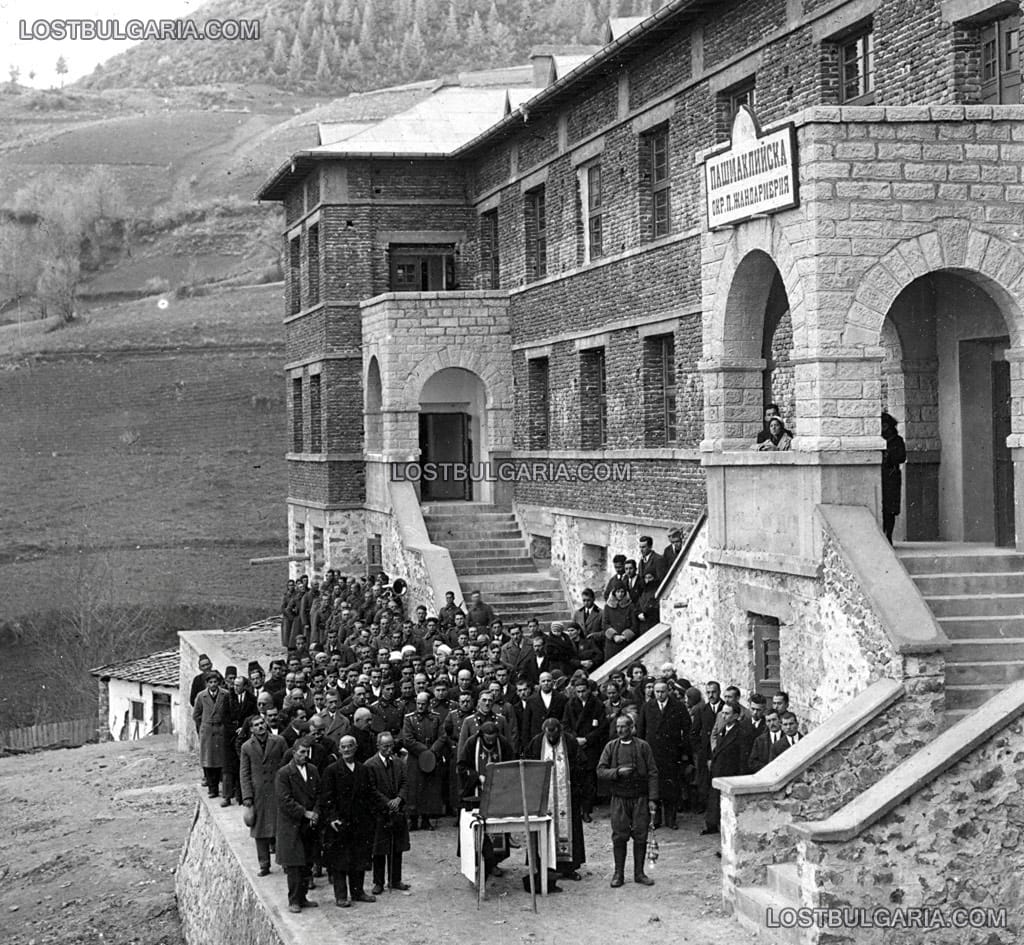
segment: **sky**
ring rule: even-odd
[[[69,70],[63,81],[68,83],[92,72],[96,64],[129,48],[133,43],[126,41],[31,39],[21,41],[21,21],[25,23],[25,31],[31,33],[35,22],[64,19],[103,20],[118,20],[122,25],[131,19],[151,19],[189,17],[202,4],[199,0],[104,0],[0,0],[0,81],[7,80],[11,65],[20,68],[19,83],[46,89],[60,84],[55,69],[58,58],[63,56]],[[37,74],[31,81],[28,76],[31,70]]]

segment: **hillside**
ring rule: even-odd
[[[597,42],[607,17],[645,14],[662,4],[653,0],[211,0],[197,9],[193,17],[201,23],[209,19],[259,21],[258,41],[146,42],[108,61],[78,84],[99,89],[135,87],[162,88],[225,82],[267,82],[281,88],[330,90],[333,94],[397,84],[449,72],[527,61],[530,47],[539,43]]]

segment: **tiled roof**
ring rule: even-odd
[[[135,682],[148,683],[177,688],[179,684],[179,664],[180,658],[178,649],[171,649],[133,660],[120,663],[112,663],[90,670],[91,674],[98,677],[106,677]]]
[[[312,153],[327,156],[333,153],[348,155],[389,153],[442,156],[471,140],[504,117],[507,98],[507,88],[466,88],[459,86],[443,86],[428,98],[403,112],[386,119],[334,145],[326,145],[313,149]]]

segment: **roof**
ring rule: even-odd
[[[341,122],[326,121],[318,123],[318,145],[324,145],[333,144],[351,137],[369,126],[367,122]]]
[[[179,670],[180,660],[179,651],[175,648],[126,662],[109,664],[90,670],[91,674],[98,677],[153,684],[175,688],[179,687]]]
[[[623,17],[609,18],[605,35],[606,43],[615,41],[641,23],[646,17],[639,16],[637,17]]]

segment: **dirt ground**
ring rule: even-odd
[[[173,737],[166,737],[0,758],[0,808],[4,811],[0,845],[0,939],[6,945],[180,945],[183,941],[174,898],[174,869],[195,809],[199,773],[193,758],[177,753]],[[630,944],[665,941],[698,945],[743,945],[755,941],[721,910],[717,845],[698,835],[699,820],[683,818],[679,831],[659,830],[660,858],[651,873],[657,885],[645,889],[628,882],[620,891],[608,888],[611,851],[606,817],[585,828],[588,857],[581,882],[561,881],[566,892],[540,900],[536,916],[520,883],[525,871],[520,850],[506,862],[507,876],[489,882],[488,899],[478,912],[475,891],[457,871],[454,828],[447,819],[436,833],[414,832],[404,871],[412,891],[386,894],[374,905],[338,911],[323,880],[311,896],[324,904],[308,920],[319,932],[325,919],[352,941],[401,940],[409,945],[445,941],[451,945],[571,943],[629,937]],[[259,880],[284,901],[285,879],[277,865],[271,875]],[[240,812],[232,808],[217,815],[236,818]],[[299,929],[307,917],[305,913],[293,923]]]

